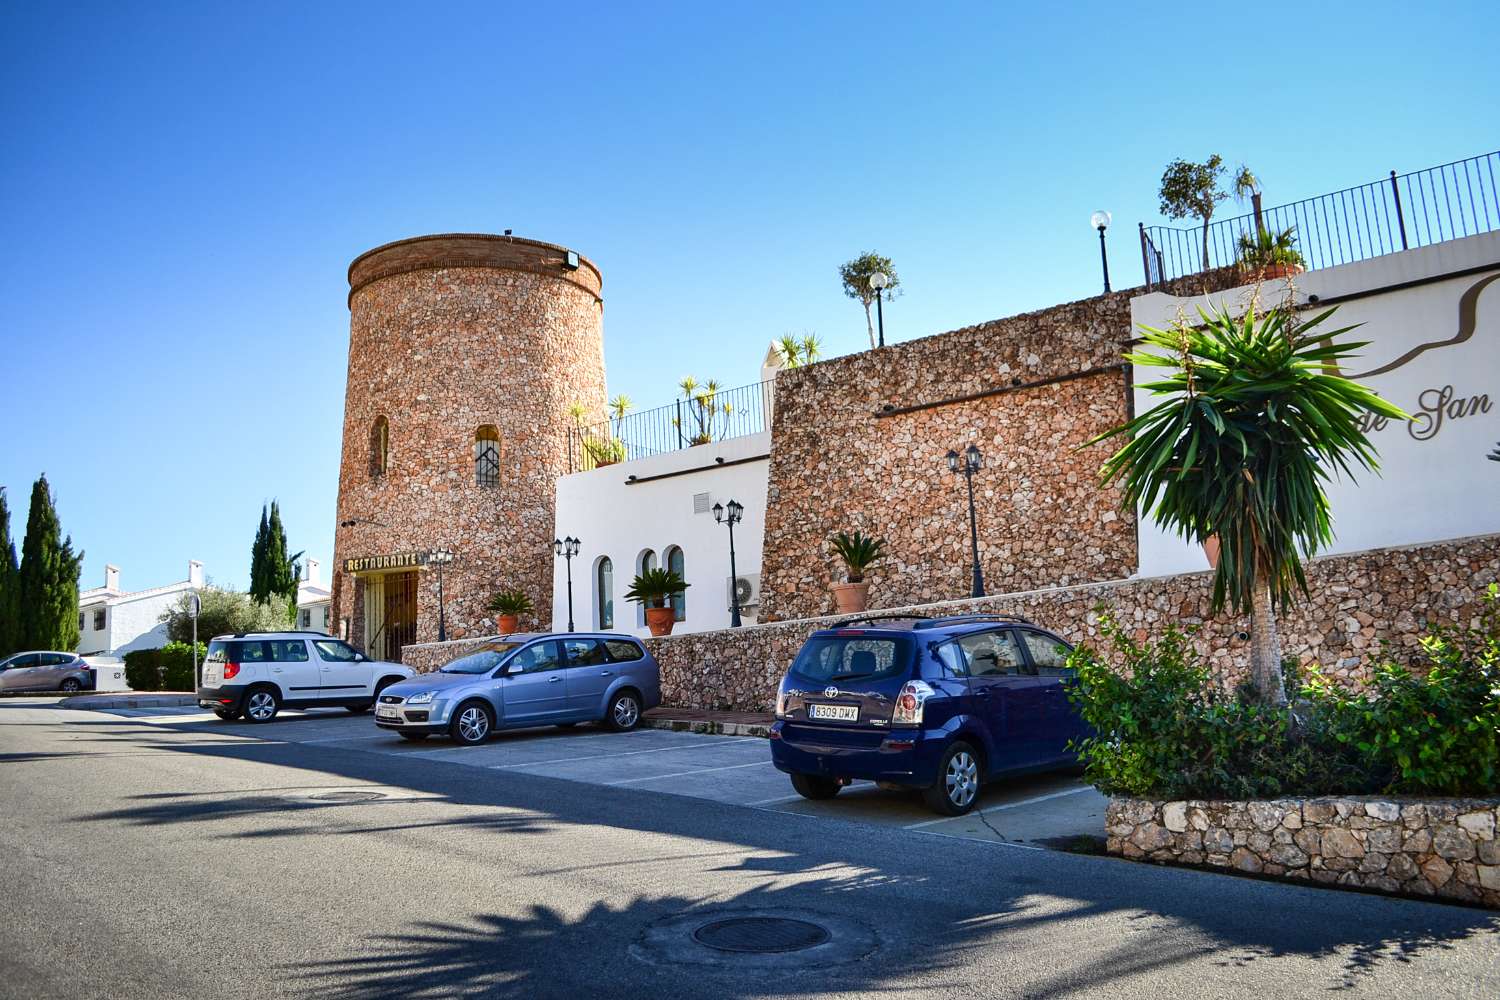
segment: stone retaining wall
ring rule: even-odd
[[[1500,908],[1500,800],[1418,800],[1359,797],[1242,801],[1157,801],[1129,798],[1113,798],[1106,809],[1107,850],[1123,857],[1165,863],[1215,866],[1250,873],[1418,896],[1435,896]]]
[[[1279,620],[1285,653],[1316,664],[1353,688],[1363,686],[1384,642],[1391,643],[1391,656],[1412,653],[1428,623],[1475,624],[1486,585],[1500,579],[1500,534],[1432,544],[1325,557],[1309,562],[1307,573],[1311,595]],[[931,615],[998,610],[1023,615],[1075,642],[1099,642],[1097,606],[1107,605],[1142,638],[1159,635],[1167,624],[1202,625],[1193,642],[1228,685],[1243,676],[1248,666],[1247,643],[1240,638],[1249,622],[1233,616],[1210,617],[1211,575],[1207,573],[1122,581],[950,602],[905,609]],[[778,681],[810,632],[846,620],[847,616],[799,620],[645,640],[661,665],[664,700],[670,705],[713,710],[770,711]],[[434,669],[473,647],[472,641],[407,646],[403,662],[419,670]]]

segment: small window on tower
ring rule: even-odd
[[[474,469],[476,485],[490,487],[499,486],[499,465],[500,451],[498,429],[492,425],[483,425],[476,431],[474,449]]]
[[[389,427],[387,418],[382,415],[376,418],[371,433],[371,449],[370,470],[372,477],[381,477],[387,472],[389,465]]]

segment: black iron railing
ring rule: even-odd
[[[568,428],[570,472],[578,472],[713,442],[763,432],[769,428],[774,383],[767,381],[730,389],[708,390],[700,385],[691,396],[666,405],[593,424],[576,424]]]
[[[1139,226],[1143,265],[1148,290],[1170,279],[1235,264],[1240,260],[1242,238],[1291,229],[1305,269],[1319,269],[1500,229],[1500,150],[1399,176],[1394,170],[1388,178],[1304,200],[1210,223],[1206,236],[1202,227],[1187,229],[1159,226]]]

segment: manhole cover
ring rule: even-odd
[[[374,791],[346,790],[348,791],[334,791],[319,793],[308,796],[311,800],[333,802],[359,802],[379,800],[387,797],[383,792]]]
[[[818,924],[795,919],[768,917],[739,917],[714,921],[700,927],[693,932],[693,938],[703,945],[722,951],[741,953],[766,954],[787,953],[817,946],[829,940],[830,932]]]

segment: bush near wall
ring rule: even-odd
[[[126,682],[133,691],[194,691],[192,648],[188,643],[170,642],[164,648],[137,650],[125,654],[124,658]],[[197,649],[197,661],[201,665],[207,647],[199,642]]]

